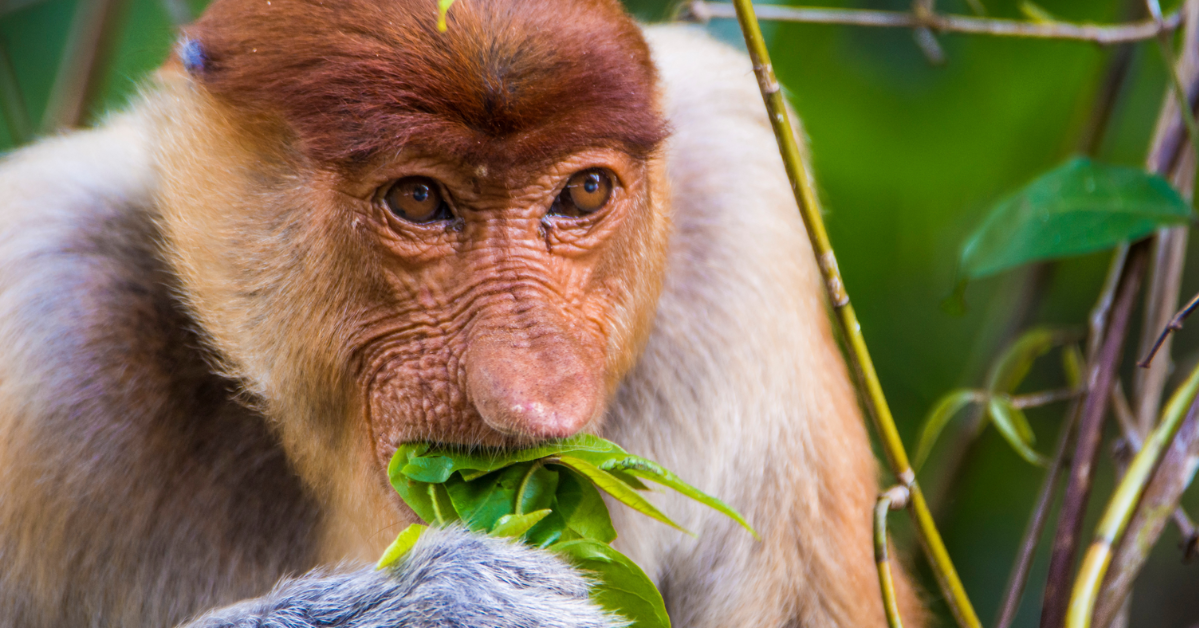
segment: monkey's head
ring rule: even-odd
[[[523,444],[597,429],[609,400],[646,341],[661,284],[670,216],[661,153],[665,133],[653,65],[639,29],[615,0],[457,0],[448,13],[448,30],[439,33],[435,0],[217,0],[186,34],[161,76],[166,88],[159,107],[162,223],[167,257],[180,276],[180,288],[225,370],[239,379],[276,422],[294,457],[327,460],[330,451],[367,450],[377,472],[401,442],[418,440],[493,446]]]

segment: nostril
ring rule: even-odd
[[[484,421],[492,428],[504,434],[545,439],[568,437],[585,428],[600,412],[604,399],[598,368],[590,367],[582,351],[566,338],[542,338],[532,345],[507,342],[495,338],[481,339],[473,344],[465,357],[467,393],[470,400]]]

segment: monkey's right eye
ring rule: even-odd
[[[444,200],[438,185],[434,180],[426,177],[408,177],[396,181],[383,196],[383,200],[389,210],[398,217],[410,222],[421,223],[452,219],[452,213],[448,205]]]

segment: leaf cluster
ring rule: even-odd
[[[1062,367],[1071,390],[1077,390],[1082,385],[1082,356],[1075,343],[1079,336],[1070,330],[1035,328],[1024,333],[993,364],[988,375],[986,389],[955,389],[942,396],[933,407],[925,421],[917,448],[915,463],[918,469],[926,461],[938,436],[954,416],[971,404],[979,404],[985,411],[980,429],[989,421],[1018,455],[1029,463],[1039,466],[1046,465],[1046,458],[1034,449],[1036,437],[1020,405],[1014,395],[1035,361],[1055,347],[1062,346]]]
[[[389,465],[389,480],[405,502],[422,519],[432,525],[460,524],[475,532],[513,538],[557,553],[596,579],[591,596],[604,609],[619,614],[638,627],[669,627],[669,621],[661,596],[644,572],[632,561],[609,546],[617,536],[600,491],[646,515],[687,533],[639,493],[649,490],[643,480],[663,485],[725,514],[756,535],[744,518],[723,502],[696,489],[653,461],[630,454],[615,444],[596,436],[581,435],[527,449],[513,450],[437,447],[423,443],[402,444]],[[415,525],[404,530],[379,561],[381,569],[396,562],[415,544],[425,526]]]

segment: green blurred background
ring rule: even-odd
[[[1012,333],[1012,321],[1081,327],[1106,270],[1107,254],[1072,259],[1042,272],[1036,299],[1027,299],[1032,273],[1019,271],[969,286],[967,314],[955,318],[939,306],[952,289],[958,248],[992,202],[1077,151],[1113,50],[1084,43],[1003,39],[947,34],[940,37],[948,62],[934,68],[921,53],[909,31],[817,25],[773,24],[767,30],[776,70],[807,127],[831,237],[885,389],[910,451],[924,414],[939,395],[956,386],[980,386],[985,369]],[[981,616],[990,625],[1043,472],[1024,463],[989,429],[954,473],[944,470],[948,446],[939,447],[921,477],[932,494],[945,540]],[[38,128],[65,50],[79,37],[71,21],[87,0],[0,0],[0,70],[15,80],[0,83],[2,102],[15,96],[30,114],[28,128]],[[202,11],[204,0],[129,0],[110,22],[103,71],[91,87],[83,122],[91,125],[108,110],[121,107],[168,51],[176,23]],[[1130,71],[1096,155],[1104,161],[1141,165],[1163,94],[1165,73],[1155,46],[1135,46]],[[1168,528],[1134,594],[1131,626],[1177,627],[1199,625],[1199,566],[1181,564],[1177,530]],[[1063,20],[1119,22],[1141,3],[1128,0],[1044,0],[1040,5]],[[919,567],[933,608],[951,625],[903,518],[896,516],[897,542]],[[1016,625],[1036,626],[1047,558],[1041,551]],[[1064,408],[1059,405],[1030,412],[1041,450],[1050,452]],[[1031,391],[1063,384],[1055,360],[1046,358],[1021,390]],[[662,20],[671,8],[666,0],[626,0],[631,10],[644,20]],[[1199,361],[1199,332],[1182,331],[1174,356],[1182,365]],[[904,11],[910,8],[908,0],[865,0],[825,5]],[[1091,511],[1101,507],[1111,483],[1111,462],[1106,453]],[[990,16],[1021,18],[1015,0],[984,0]],[[1199,291],[1199,253],[1193,245],[1183,296]],[[735,22],[715,19],[708,28],[730,42],[740,41]],[[964,0],[943,0],[938,10],[969,14]],[[0,151],[20,143],[5,125],[0,125]],[[1194,515],[1199,505],[1193,493],[1187,500]],[[1018,315],[1025,303],[1033,303],[1026,316]]]

